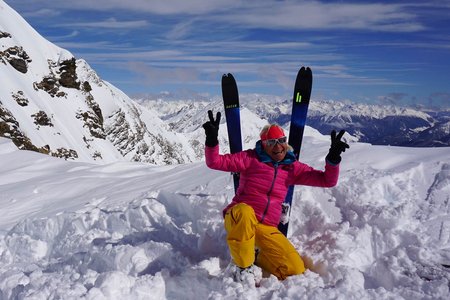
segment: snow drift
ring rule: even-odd
[[[289,237],[306,261],[309,269],[305,274],[279,281],[273,276],[264,278],[260,288],[235,283],[223,272],[229,260],[222,221],[221,211],[233,194],[231,175],[208,169],[202,162],[182,165],[156,167],[140,163],[120,162],[103,165],[66,161],[27,151],[18,151],[9,140],[0,139],[0,203],[2,210],[0,225],[0,299],[7,299],[266,299],[330,299],[339,297],[366,299],[445,299],[449,297],[450,231],[449,213],[450,169],[450,154],[447,148],[401,148],[351,143],[351,149],[344,154],[340,181],[337,187],[330,189],[296,187]],[[320,169],[329,145],[328,139],[307,128],[301,160]]]

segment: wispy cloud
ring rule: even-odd
[[[388,42],[378,42],[366,44],[366,46],[372,45],[373,46],[384,46],[388,47],[407,48],[411,48],[438,49],[440,50],[445,49],[450,49],[450,42],[448,41],[442,41],[436,40],[432,43],[428,42],[412,41],[404,41],[394,42],[396,41]]]
[[[139,80],[147,84],[149,83],[154,84],[164,83],[169,82],[196,82],[199,78],[199,73],[196,68],[161,68],[145,65],[139,62],[130,62],[128,65],[129,69],[140,74]]]
[[[94,28],[113,29],[126,29],[141,28],[149,25],[148,21],[144,20],[123,21],[119,21],[115,18],[110,18],[102,21],[92,22],[86,22],[68,23],[64,23],[59,25],[65,27],[90,28]]]
[[[167,32],[166,37],[169,40],[176,40],[174,41],[181,39],[185,37],[192,31],[193,31],[193,25],[194,21],[192,20],[187,20],[189,21],[184,21],[180,22],[177,24]]]
[[[40,3],[48,2],[48,7],[70,10],[76,9],[106,11],[127,11],[140,14],[144,13],[165,16],[201,16],[204,21],[206,17],[209,22],[223,23],[252,28],[303,29],[354,29],[375,31],[408,32],[420,31],[425,28],[414,13],[407,11],[407,5],[403,4],[337,2],[331,3],[316,1],[281,1],[267,0],[253,1],[231,0],[225,1],[203,0],[192,0],[188,1],[182,0],[155,0],[151,1],[139,0],[126,2],[115,0],[98,0],[94,1],[82,0],[73,2],[44,0]],[[98,26],[107,26],[108,22],[100,22]],[[25,2],[23,0],[11,2]]]
[[[405,32],[422,30],[424,27],[416,18],[414,14],[405,12],[402,5],[388,4],[364,4],[342,3],[323,3],[315,1],[303,2],[285,2],[275,5],[269,1],[263,1],[262,4],[252,8],[251,14],[248,9],[233,11],[221,16],[213,16],[220,20],[255,28],[302,29],[326,29],[330,30],[353,29],[375,31],[390,31]]]
[[[80,31],[74,30],[69,33],[64,35],[54,36],[50,37],[50,39],[54,41],[65,40],[70,39],[76,37],[81,33],[78,32]]]
[[[24,17],[37,18],[53,18],[61,15],[61,11],[55,9],[49,8],[40,8],[42,9],[32,10],[32,9],[23,14]]]
[[[107,56],[111,54],[117,53],[118,56],[122,52],[128,52],[133,48],[128,44],[124,43],[120,44],[115,43],[111,41],[103,40],[105,41],[85,42],[78,42],[76,41],[72,42],[64,41],[58,37],[56,42],[60,47],[68,49],[84,50],[88,50],[91,52],[96,52],[103,51],[103,55]]]

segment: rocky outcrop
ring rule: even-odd
[[[78,158],[78,155],[76,151],[71,149],[61,148],[59,148],[54,151],[50,151],[52,152],[50,153],[53,157],[57,157],[66,159],[74,159]]]
[[[4,51],[0,51],[0,58],[5,64],[8,63],[14,68],[18,71],[22,73],[27,73],[28,69],[28,64],[32,61],[28,55],[23,48],[18,46],[13,46],[15,47],[10,47],[8,48]]]
[[[11,38],[11,34],[10,34],[7,32],[0,31],[0,39],[3,38]]]
[[[47,76],[42,79],[42,81],[38,83],[36,82],[32,83],[35,90],[42,90],[46,92],[52,97],[63,97],[67,94],[64,92],[59,90],[60,84],[59,86],[58,82],[54,76]]]
[[[121,110],[119,110],[109,117],[112,125],[107,128],[106,133],[110,140],[118,151],[124,156],[131,152],[136,145],[136,135],[132,131],[130,125],[126,120],[125,113]]]
[[[38,147],[34,145],[31,141],[20,129],[19,123],[14,117],[9,110],[2,106],[2,104],[0,101],[0,136],[5,137],[11,139],[18,148],[22,150],[29,150],[47,154],[51,151],[48,146]]]
[[[109,117],[107,121],[108,125],[106,129],[107,138],[124,157],[128,157],[132,161],[138,161],[156,164],[160,163],[169,164],[177,164],[185,162],[181,154],[183,151],[182,146],[175,143],[171,143],[161,135],[150,132],[147,128],[146,124],[142,121],[138,110],[135,107],[130,109],[129,113],[131,113],[133,120],[136,124],[130,124],[127,120],[126,115],[123,110],[119,110]],[[153,141],[152,143],[147,142],[145,138],[146,137]]]
[[[25,96],[23,92],[24,91],[18,91],[17,93],[13,93],[12,96],[12,97],[17,103],[19,105],[25,107],[23,106],[28,106],[29,101]]]
[[[34,118],[34,123],[37,125],[39,130],[39,126],[48,126],[53,127],[53,125],[50,118],[44,111],[40,111],[36,113],[31,115],[32,118]]]
[[[102,122],[96,114],[90,111],[85,111],[87,112],[79,112],[76,116],[77,119],[79,119],[83,120],[84,124],[83,126],[88,128],[89,131],[92,136],[97,138],[104,139],[105,139],[106,135],[103,126]]]
[[[44,90],[53,97],[65,97],[66,93],[60,90],[61,87],[70,88],[81,90],[80,86],[81,86],[76,73],[76,62],[75,58],[70,58],[72,59],[62,61],[59,64],[50,60],[48,62],[51,73],[43,78],[41,82],[34,82],[33,86],[35,90]],[[84,83],[83,88],[88,89],[91,87],[85,84]]]
[[[73,59],[63,61],[60,63],[59,70],[59,79],[58,81],[61,86],[68,88],[80,89],[80,83],[78,80],[76,72],[76,62],[75,58],[71,58]]]
[[[72,149],[67,149],[62,147],[52,151],[49,145],[46,145],[39,147],[33,144],[29,138],[22,132],[20,128],[19,123],[14,117],[9,110],[2,106],[2,104],[0,101],[0,136],[11,139],[18,149],[24,150],[28,150],[50,155],[56,157],[67,159],[75,159],[79,157],[76,151]],[[39,125],[44,126],[53,126],[46,116],[41,111],[33,116],[38,119]]]

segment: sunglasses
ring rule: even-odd
[[[264,141],[264,142],[266,145],[271,147],[276,145],[277,143],[281,144],[285,144],[287,141],[287,137],[285,136],[277,139],[269,139]]]

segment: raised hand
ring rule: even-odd
[[[208,113],[209,121],[205,122],[202,126],[203,127],[205,131],[206,137],[205,145],[209,147],[213,147],[217,145],[218,143],[218,134],[221,116],[221,112],[217,112],[215,121],[212,110],[209,110]]]
[[[336,131],[334,129],[331,133],[331,144],[329,152],[326,158],[327,160],[333,164],[339,164],[341,160],[341,153],[346,151],[346,149],[350,148],[348,144],[343,141],[341,141],[341,139],[345,132],[345,130],[341,130],[336,136]]]

